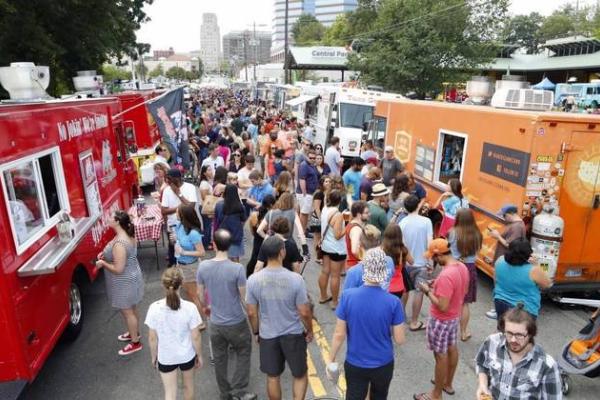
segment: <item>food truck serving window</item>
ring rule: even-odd
[[[466,134],[442,130],[439,132],[439,140],[436,159],[434,180],[437,182],[447,183],[449,180],[454,178],[462,180],[462,174],[468,136]]]
[[[16,248],[19,255],[57,223],[60,212],[70,210],[62,166],[58,147],[51,149],[5,164],[0,168],[1,174],[2,187],[7,204],[7,208]]]

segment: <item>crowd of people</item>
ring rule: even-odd
[[[256,399],[257,395],[248,391],[253,337],[259,344],[260,371],[266,375],[268,399],[283,399],[280,377],[287,363],[293,377],[293,399],[304,399],[307,391],[307,344],[313,340],[312,320],[315,304],[332,309],[337,320],[326,374],[333,377],[340,367],[336,361],[344,340],[348,340],[344,368],[347,384],[346,399],[387,399],[394,368],[394,346],[406,343],[406,331],[425,331],[426,343],[436,362],[430,389],[414,395],[414,399],[435,400],[455,393],[453,382],[459,359],[458,342],[471,340],[469,305],[477,300],[477,276],[475,262],[484,241],[459,180],[449,179],[446,192],[431,202],[425,189],[395,156],[393,147],[364,140],[360,155],[344,166],[339,137],[332,136],[325,148],[315,141],[315,129],[265,102],[252,102],[244,92],[206,90],[193,96],[187,115],[192,162],[189,171],[180,170],[161,144],[156,150],[156,199],[160,203],[169,236],[168,267],[161,278],[166,297],[151,304],[146,317],[152,362],[160,372],[167,399],[176,399],[177,370],[182,370],[185,400],[193,398],[193,370],[202,366],[201,334],[207,325],[217,384],[221,399]],[[487,314],[498,320],[498,330],[485,340],[477,356],[478,399],[562,398],[557,364],[534,341],[540,306],[540,290],[553,284],[535,262],[518,209],[508,204],[498,215],[508,223],[503,233],[491,229],[489,235],[497,240],[494,309]],[[137,260],[131,220],[127,214],[118,211],[111,224],[117,236],[98,257],[97,268],[105,268],[111,305],[122,312],[127,331],[117,339],[128,343],[119,352],[123,357],[143,349],[137,306],[143,298],[143,281]],[[302,274],[311,257],[320,270],[314,303]],[[419,317],[426,297],[430,306],[427,322]],[[232,378],[228,373],[229,354],[236,354]],[[205,258],[206,251],[214,251],[213,258]]]

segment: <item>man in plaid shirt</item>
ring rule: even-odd
[[[536,320],[522,308],[522,303],[505,313],[500,323],[501,333],[493,334],[486,339],[479,351],[476,360],[479,383],[477,394],[479,400],[493,399],[498,400],[526,400],[530,399],[549,400],[561,400],[563,397],[561,389],[561,380],[558,366],[554,359],[539,346],[533,342],[537,332]]]

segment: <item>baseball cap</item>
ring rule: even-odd
[[[431,241],[426,252],[424,253],[424,257],[431,259],[435,255],[445,254],[450,252],[449,244],[447,240],[442,238],[438,238]]]
[[[389,189],[382,183],[378,183],[372,186],[372,197],[376,197],[383,196],[391,194],[390,193]]]
[[[175,168],[171,168],[168,172],[167,175],[168,177],[173,178],[182,178],[182,174],[180,170]]]
[[[393,146],[389,145],[387,146],[385,146],[385,152],[393,152],[394,150]]]
[[[382,284],[387,278],[388,273],[387,270],[386,255],[382,249],[378,248],[374,248],[366,251],[363,261],[363,281],[367,281]]]
[[[506,204],[499,210],[498,215],[498,216],[502,217],[507,214],[514,214],[518,213],[518,207],[512,204]]]

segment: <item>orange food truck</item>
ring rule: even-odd
[[[515,110],[411,100],[377,101],[373,126],[385,127],[385,144],[393,146],[396,155],[426,188],[429,202],[433,203],[445,189],[445,183],[452,178],[459,178],[484,237],[484,245],[477,262],[478,268],[493,277],[492,262],[496,241],[489,236],[487,227],[503,230],[504,221],[496,215],[504,204],[515,204],[534,228],[531,236],[532,246],[541,266],[553,277],[555,283],[550,292],[578,291],[585,292],[600,289],[600,255],[597,236],[600,232],[600,117],[594,115]],[[542,211],[542,207],[554,208],[554,215]]]

